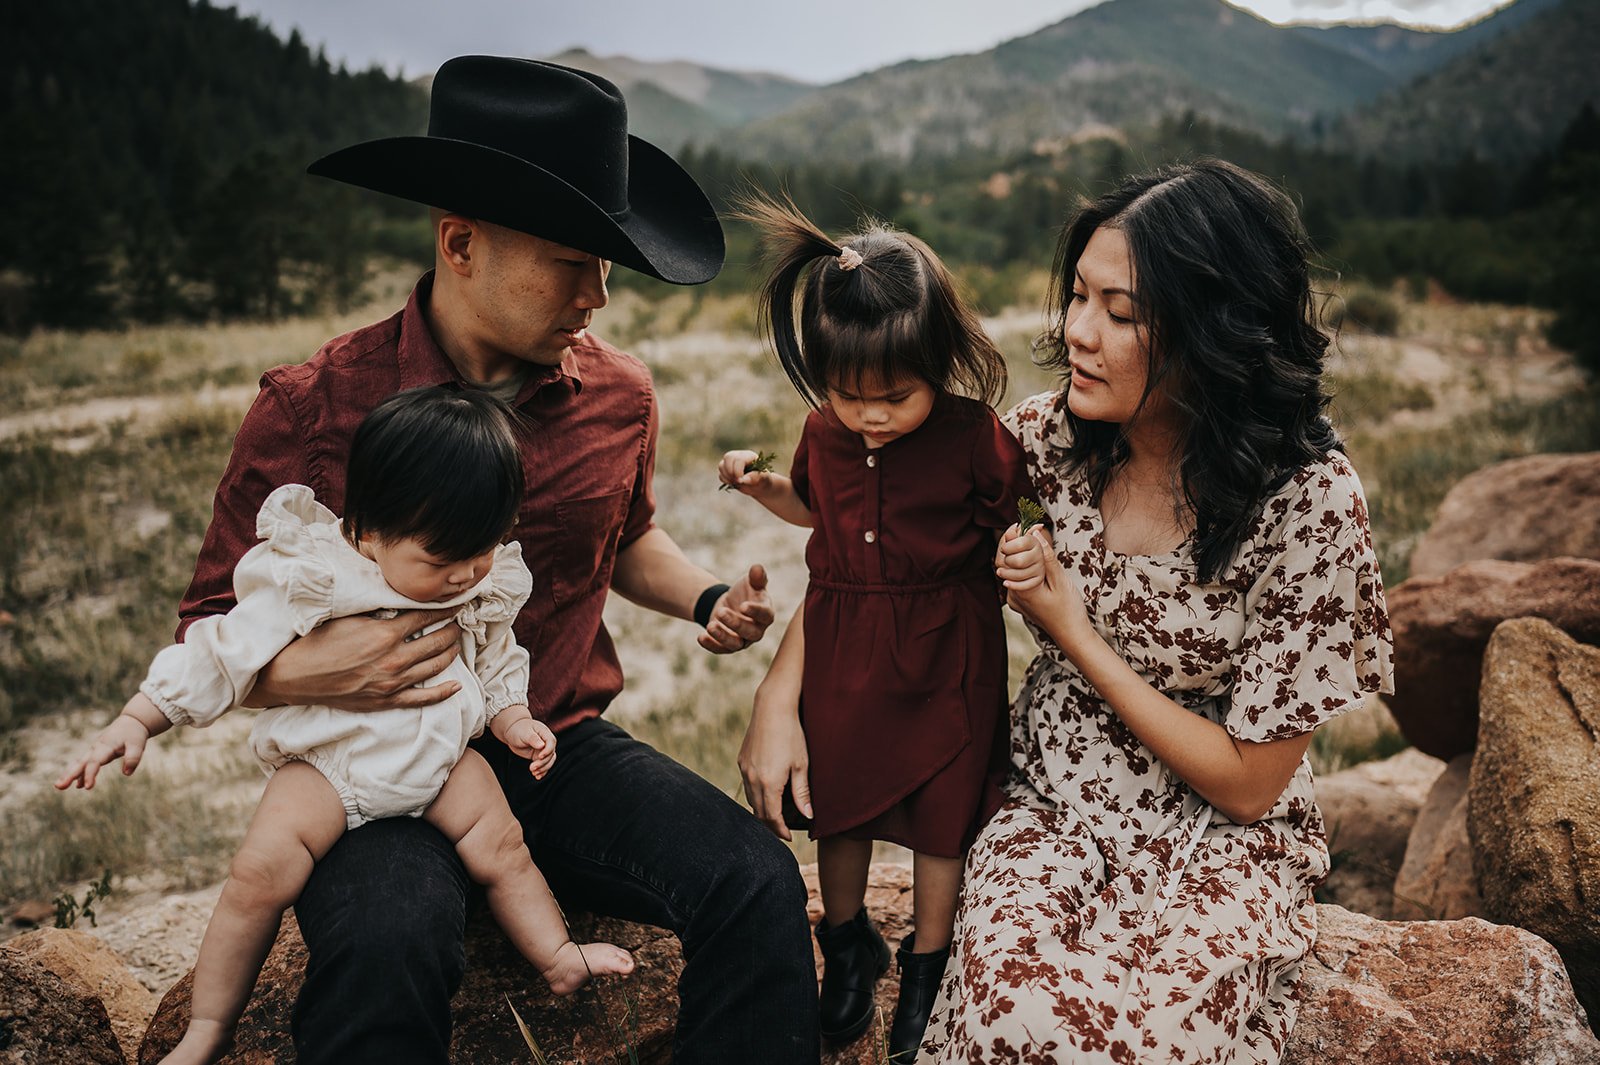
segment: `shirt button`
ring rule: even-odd
[[[869,455],[866,460],[866,463],[869,468],[876,467],[877,463],[877,457],[874,455]]]
[[[874,531],[869,530],[864,533],[864,541],[870,544],[876,542],[876,535]]]

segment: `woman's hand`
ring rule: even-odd
[[[805,737],[798,715],[798,688],[770,675],[757,690],[754,709],[738,759],[746,798],[755,816],[782,840],[789,841],[793,836],[784,821],[782,799],[786,786],[791,792],[795,804],[806,818],[813,816],[809,790],[809,763]]]
[[[457,608],[403,611],[391,620],[357,616],[334,619],[289,644],[260,673],[244,704],[255,708],[283,705],[324,705],[351,711],[426,707],[454,695],[461,686],[453,680],[422,688],[415,685],[438,676],[459,654],[460,627],[452,622],[432,632],[410,638],[430,625],[453,618]]]
[[[1092,631],[1081,594],[1061,566],[1047,532],[1038,525],[1021,535],[1015,524],[1002,535],[996,554],[996,573],[1006,591],[1008,605],[1045,631],[1065,650],[1077,634]]]

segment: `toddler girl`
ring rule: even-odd
[[[280,487],[268,496],[257,517],[258,544],[241,559],[233,576],[238,603],[229,613],[196,621],[184,641],[159,653],[139,691],[55,786],[91,788],[101,767],[121,755],[124,775],[135,771],[148,738],[176,725],[207,726],[247,697],[257,673],[290,642],[331,618],[356,614],[459,606],[460,656],[431,684],[454,679],[460,691],[433,707],[355,713],[322,706],[279,706],[260,713],[249,741],[270,778],[233,864],[194,966],[191,1024],[165,1063],[211,1062],[225,1053],[280,923],[319,860],[345,831],[382,817],[422,816],[452,840],[470,876],[485,886],[492,913],[520,951],[537,966],[556,994],[569,994],[594,974],[631,971],[632,956],[611,944],[575,945],[489,766],[466,742],[487,727],[540,778],[555,760],[555,736],[526,706],[529,655],[516,644],[511,627],[533,583],[516,543],[499,545],[511,529],[523,492],[522,466],[509,410],[486,393],[433,387],[401,393],[383,402],[363,421],[352,442],[343,523],[300,484]]]
[[[913,1062],[945,966],[965,850],[998,803],[1005,765],[1007,660],[999,594],[991,566],[998,532],[1017,522],[1017,500],[1031,491],[1021,449],[988,406],[1003,392],[1007,369],[935,254],[917,238],[879,226],[836,244],[788,203],[756,199],[742,213],[762,231],[774,267],[760,294],[760,315],[788,377],[812,406],[788,476],[748,470],[757,454],[732,450],[721,459],[719,478],[793,524],[811,527],[808,590],[758,696],[759,713],[799,714],[809,765],[810,795],[796,794],[792,805],[811,815],[825,918],[816,931],[825,962],[820,1009],[823,1035],[836,1043],[856,1038],[871,1020],[874,982],[888,966],[888,951],[862,906],[874,839],[891,841],[915,851],[914,932],[899,945],[900,998],[889,1038],[893,1062]],[[747,786],[759,816],[777,825],[756,784]]]

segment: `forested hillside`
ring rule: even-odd
[[[0,196],[28,224],[8,226],[0,237],[0,324],[16,327],[29,322],[82,325],[128,317],[155,321],[175,316],[266,315],[349,298],[359,285],[369,253],[384,246],[390,216],[379,203],[303,177],[305,163],[331,147],[387,133],[423,130],[427,99],[421,90],[375,69],[358,73],[335,67],[296,36],[283,41],[251,17],[189,0],[51,0],[5,5],[0,35],[0,144]]]

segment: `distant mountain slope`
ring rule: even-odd
[[[820,90],[781,114],[741,129],[735,149],[777,157],[942,156],[968,149],[1015,151],[1042,140],[1069,138],[1093,126],[1137,127],[1188,109],[1209,118],[1266,132],[1283,132],[1316,113],[1342,109],[1374,97],[1397,81],[1383,66],[1340,43],[1272,24],[1218,0],[1112,0],[983,53],[895,65]]]
[[[1519,0],[1470,26],[1446,33],[1390,25],[1278,26],[1220,0],[1109,0],[1069,18],[981,53],[897,64],[816,91],[774,116],[752,122],[718,144],[745,157],[784,159],[941,158],[969,151],[1010,152],[1063,142],[1109,128],[1135,130],[1185,112],[1271,137],[1302,130],[1310,120],[1345,113],[1540,17],[1562,0]],[[1600,0],[1571,0],[1599,8]]]
[[[1549,148],[1586,102],[1600,107],[1600,4],[1592,0],[1568,0],[1546,5],[1533,16],[1399,90],[1341,119],[1331,140],[1335,145],[1398,159],[1441,159],[1471,153],[1494,162],[1520,159]]]
[[[726,129],[778,112],[815,89],[813,85],[770,73],[723,70],[684,61],[650,62],[623,56],[599,57],[579,47],[547,58],[553,61],[598,74],[621,87],[627,98],[631,131],[672,151],[691,140],[708,141]]]
[[[1368,24],[1300,25],[1290,27],[1293,31],[1357,55],[1380,67],[1401,82],[1408,81],[1429,71],[1513,28],[1542,12],[1559,5],[1562,0],[1522,0],[1507,5],[1468,25],[1449,31],[1416,29],[1387,22]]]

